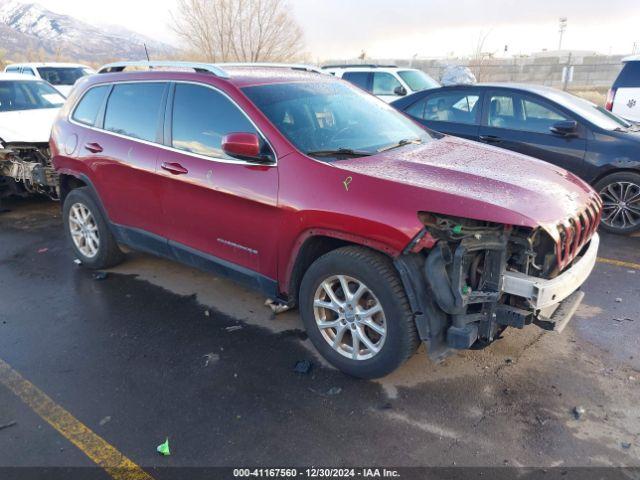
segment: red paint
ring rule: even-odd
[[[561,260],[568,262],[589,239],[598,223],[599,205],[596,193],[584,182],[561,168],[507,151],[449,137],[418,146],[409,146],[370,157],[327,163],[307,157],[293,147],[243,94],[239,87],[277,82],[332,82],[341,80],[318,74],[280,70],[230,69],[231,79],[223,79],[210,74],[160,71],[104,74],[87,77],[78,84],[54,126],[51,143],[54,166],[61,173],[86,176],[92,181],[112,222],[142,229],[245,267],[278,281],[282,292],[286,292],[295,257],[304,241],[314,235],[330,236],[365,245],[397,257],[423,227],[416,214],[425,211],[513,225],[545,228],[557,242]],[[277,165],[245,165],[238,162],[221,162],[127,139],[68,122],[69,107],[91,85],[115,81],[155,80],[197,82],[218,88],[234,100],[265,135],[277,156]],[[226,136],[226,145],[239,154],[255,153],[255,139],[238,132]],[[69,138],[77,133],[79,146],[97,143],[104,150],[94,153],[78,147],[67,155],[63,139]],[[571,243],[561,243],[558,225],[573,225],[581,221]],[[432,247],[433,239],[427,235],[414,249]],[[349,178],[348,190],[344,183]]]
[[[222,149],[226,154],[235,157],[257,158],[260,153],[260,141],[258,136],[252,133],[231,133],[224,136],[221,143]]]

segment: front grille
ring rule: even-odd
[[[594,195],[590,200],[585,209],[583,210],[574,217],[569,219],[558,226],[560,238],[556,245],[556,255],[559,272],[565,269],[575,258],[589,241],[595,232],[600,222],[602,213],[602,201],[598,195]]]

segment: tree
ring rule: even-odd
[[[176,11],[173,15],[172,28],[185,43],[207,61],[214,62],[285,62],[294,60],[302,55],[303,41],[302,31],[289,12],[286,0],[178,0]]]

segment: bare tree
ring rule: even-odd
[[[178,0],[176,11],[173,15],[172,28],[188,47],[205,60],[213,62],[266,62],[291,61],[301,56],[303,45],[302,31],[290,14],[286,0]]]
[[[486,63],[487,60],[493,57],[493,54],[484,51],[485,43],[491,32],[491,29],[486,33],[480,32],[469,66],[474,74],[478,82],[482,81],[485,73]]]

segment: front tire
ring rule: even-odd
[[[632,172],[619,172],[607,176],[597,182],[594,187],[599,193],[603,201],[603,209],[601,227],[606,231],[617,234],[629,234],[640,230],[640,174]]]
[[[76,256],[87,267],[93,269],[101,269],[113,267],[122,261],[124,257],[105,219],[89,191],[88,187],[82,187],[71,191],[65,199],[63,207],[63,220],[66,232]]]
[[[390,259],[382,254],[360,247],[345,247],[327,253],[314,262],[305,273],[301,284],[299,302],[302,319],[310,339],[321,355],[335,367],[352,376],[369,379],[382,377],[392,372],[413,355],[419,344],[415,323],[402,283]]]

